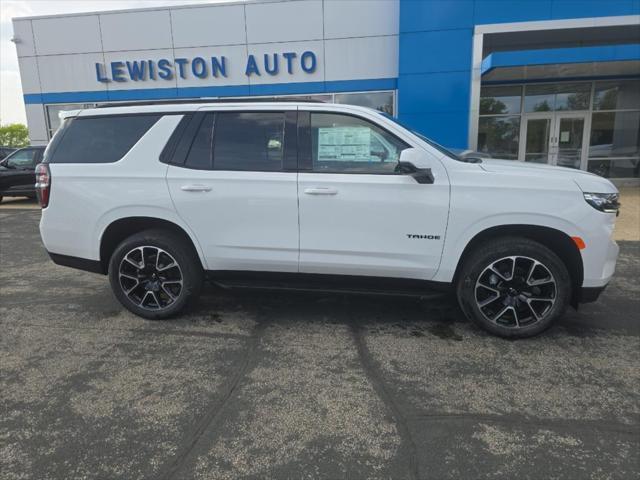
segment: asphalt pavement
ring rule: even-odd
[[[337,295],[235,292],[207,286],[201,300],[179,319],[157,322],[140,319],[123,310],[112,295],[106,277],[59,267],[48,260],[37,231],[39,210],[0,209],[0,479],[233,479],[256,478],[293,479],[638,479],[640,466],[640,242],[622,242],[618,272],[599,302],[573,310],[549,332],[529,340],[509,341],[489,336],[468,323],[450,298],[428,301]]]

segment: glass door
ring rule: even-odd
[[[580,169],[585,157],[585,135],[586,115],[581,113],[575,114],[563,114],[557,113],[555,120],[555,126],[552,137],[552,148],[553,154],[551,163],[558,166]]]
[[[547,113],[535,113],[524,116],[521,132],[519,160],[527,162],[548,164],[580,169],[585,158],[586,152],[586,145],[584,141],[586,135],[585,131],[587,115],[582,113],[545,112]]]
[[[542,163],[549,163],[552,157],[551,146],[551,135],[553,131],[553,113],[540,114],[528,115],[524,117],[524,123],[521,134],[520,149],[519,159],[527,162]]]

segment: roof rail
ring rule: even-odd
[[[114,102],[98,104],[95,108],[121,107],[126,106],[141,106],[183,104],[205,103],[209,104],[214,103],[247,103],[270,102],[280,102],[284,103],[289,102],[324,103],[322,100],[310,99],[301,96],[289,96],[285,97],[262,97],[250,98],[246,97],[236,98],[231,97],[219,98],[205,98],[162,100],[136,101],[132,101]]]

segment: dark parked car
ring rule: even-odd
[[[43,146],[34,146],[20,149],[13,152],[0,162],[0,202],[4,196],[20,196],[35,197],[35,166],[41,162],[43,153],[46,148]]]
[[[1,160],[7,157],[7,156],[17,150],[15,149],[17,148],[2,146],[0,146],[0,160]]]

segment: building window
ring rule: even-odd
[[[493,156],[503,159],[517,160],[518,158],[520,127],[520,116],[506,116],[480,117],[478,136],[478,152],[489,153]]]
[[[594,89],[594,98],[589,147],[588,171],[610,178],[640,177],[640,81],[635,80],[619,81],[596,82]]]
[[[589,171],[610,178],[640,177],[640,79],[587,82],[572,82],[553,84],[544,83],[519,86],[482,86],[481,91],[477,144],[477,150],[497,158],[547,163],[551,161],[551,140],[558,126],[573,124],[575,132],[570,137],[580,140],[573,149],[579,154],[571,158],[571,165],[565,165],[567,152],[562,150],[564,141],[560,139],[561,155],[556,158],[557,164],[577,168],[585,168]],[[587,162],[582,162],[580,145],[585,145],[583,152],[588,152]],[[572,118],[563,112],[583,112],[583,116]],[[520,129],[528,126],[525,140]]]
[[[518,160],[520,128],[520,116],[522,100],[522,86],[500,86],[498,87],[483,87],[481,91],[480,108],[480,116],[478,134],[478,143],[477,150],[500,158],[514,160]]]
[[[92,103],[90,104],[62,104],[48,105],[46,106],[47,116],[47,124],[49,139],[52,137],[60,126],[61,122],[60,123],[59,113],[63,111],[76,110],[89,108],[93,108],[97,105]]]
[[[381,111],[390,115],[394,115],[394,97],[393,92],[390,91],[386,92],[377,92],[355,93],[345,93],[335,94],[334,103],[347,104],[372,108]]]
[[[573,111],[588,110],[590,97],[591,87],[591,83],[578,83],[580,84],[527,85],[525,90],[524,111],[528,113],[535,112],[558,111]]]
[[[482,87],[480,103],[480,115],[520,114],[522,97],[522,87],[518,86],[510,87]]]

